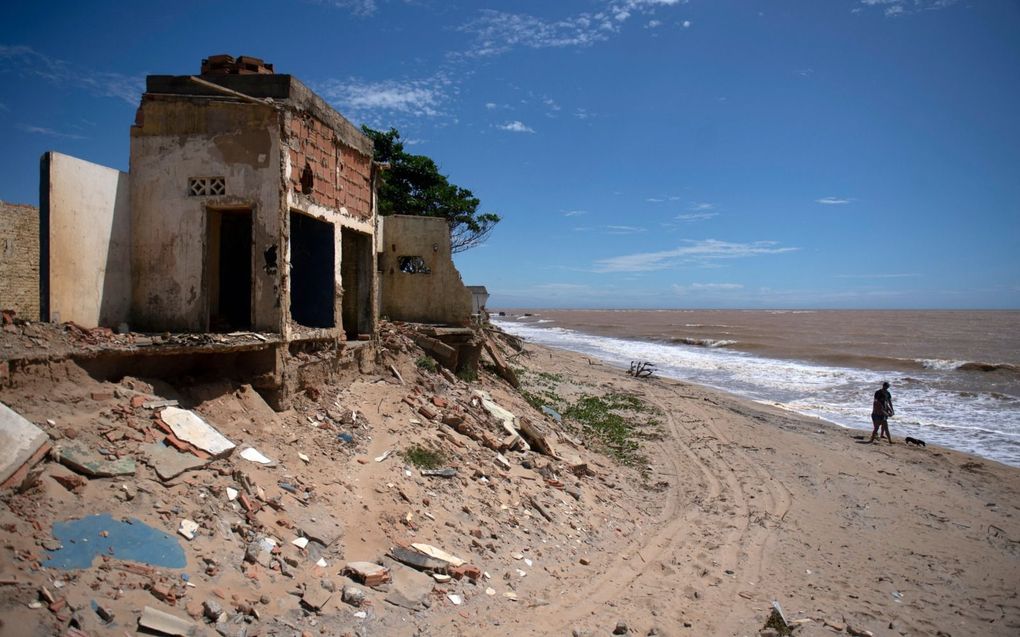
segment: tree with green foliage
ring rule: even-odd
[[[441,173],[433,160],[426,156],[406,153],[398,131],[393,128],[386,132],[377,131],[362,125],[363,132],[374,141],[374,161],[389,163],[389,169],[383,172],[378,194],[378,211],[380,215],[399,214],[438,217],[446,220],[450,230],[452,253],[458,253],[482,244],[502,218],[494,213],[477,213],[480,201],[471,191],[453,184]]]

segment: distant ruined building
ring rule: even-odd
[[[320,358],[326,368],[357,355],[359,343],[373,340],[381,307],[389,319],[467,326],[472,316],[472,298],[452,263],[445,220],[392,216],[383,227],[377,216],[376,186],[384,166],[374,162],[372,141],[301,82],[254,57],[218,55],[202,61],[200,75],[149,75],[132,130],[128,174],[52,151],[42,157],[35,287],[26,284],[26,274],[4,265],[3,284],[22,293],[5,292],[0,306],[17,297],[18,317],[150,333],[223,335],[191,339],[192,347],[150,347],[127,358],[155,367],[187,369],[193,358],[233,369],[281,408],[311,363],[294,361],[298,353],[340,352]],[[14,214],[3,210],[3,249],[10,252],[26,243],[23,230],[14,239]],[[407,260],[424,263],[427,271],[401,268]],[[37,305],[22,299],[35,294]],[[392,240],[381,237],[384,226]]]

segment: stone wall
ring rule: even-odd
[[[38,320],[40,316],[40,298],[39,281],[40,271],[39,228],[39,209],[31,205],[10,204],[0,201],[0,309],[14,310],[17,317],[30,320]]]

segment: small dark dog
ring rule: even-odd
[[[926,443],[922,440],[916,438],[910,437],[905,437],[905,443],[915,445],[921,447],[926,447]]]

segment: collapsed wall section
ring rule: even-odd
[[[131,275],[130,247],[131,239],[131,222],[129,210],[129,177],[124,172],[58,153],[50,152],[44,155],[41,168],[40,253],[41,319],[59,322],[71,321],[87,328],[99,326],[114,327],[128,320],[130,305]]]
[[[472,311],[472,294],[464,284],[453,262],[448,223],[440,218],[400,215],[381,217],[383,251],[379,254],[381,275],[381,315],[395,321],[465,325],[470,323]]]

